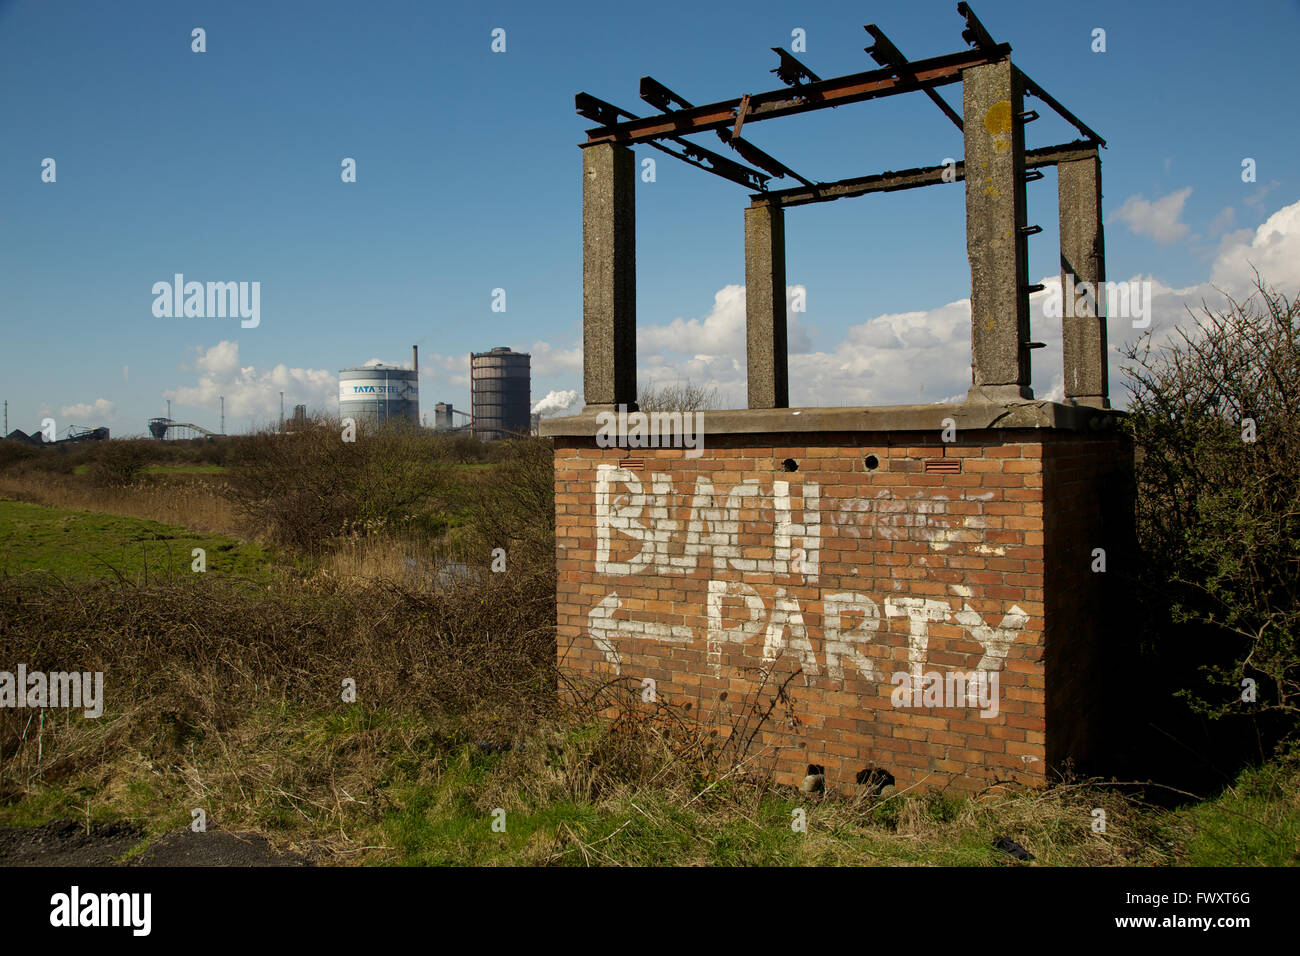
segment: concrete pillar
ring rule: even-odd
[[[632,150],[613,144],[599,144],[583,149],[583,313],[584,335],[584,392],[586,407],[625,405],[634,410],[636,403],[635,164]]]
[[[1064,394],[1067,402],[1109,408],[1108,391],[1107,331],[1103,313],[1105,273],[1100,158],[1095,156],[1061,163],[1058,167],[1058,189],[1062,286]],[[1080,283],[1088,283],[1087,289],[1076,289]]]
[[[1013,401],[1032,398],[1029,353],[1029,315],[1025,223],[1025,194],[1022,84],[1009,59],[967,69],[962,72],[965,154],[966,214],[968,256],[971,268],[972,348],[972,401]]]
[[[746,315],[748,406],[752,409],[789,407],[784,222],[782,206],[764,203],[745,208],[745,235]]]

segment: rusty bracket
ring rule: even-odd
[[[777,53],[780,60],[778,67],[769,71],[775,74],[787,86],[796,87],[809,82],[820,82],[821,78],[795,57],[780,47],[772,47],[773,52]]]
[[[743,94],[736,110],[736,121],[731,136],[734,139],[739,137],[746,116],[749,110],[750,94]]]

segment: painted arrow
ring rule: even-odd
[[[654,622],[612,618],[613,614],[622,606],[617,593],[610,593],[588,612],[588,631],[593,641],[614,668],[616,674],[621,674],[621,659],[614,638],[652,640],[677,643],[690,643],[694,638],[692,628],[682,625],[670,625]]]

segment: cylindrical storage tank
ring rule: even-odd
[[[494,440],[507,437],[528,435],[530,428],[530,354],[518,353],[504,347],[498,347],[484,353],[471,353],[471,408],[474,434],[484,440]]]
[[[377,425],[406,421],[414,425],[419,424],[418,371],[392,366],[375,365],[341,370],[339,387],[340,417]]]

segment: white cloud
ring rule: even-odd
[[[420,359],[420,378],[428,380],[434,392],[440,389],[469,388],[469,362],[468,353],[445,355],[438,353],[424,353]],[[431,399],[437,401],[444,400],[445,396]],[[421,386],[422,393],[430,391]]]
[[[799,353],[792,349],[789,358],[790,400],[794,406],[908,404],[963,400],[970,385],[970,302],[962,299],[922,311],[880,315],[848,328],[841,342],[829,350]],[[1207,280],[1185,288],[1172,288],[1152,276],[1134,275],[1123,280],[1151,282],[1151,326],[1158,340],[1193,321],[1187,309],[1198,310],[1203,300],[1214,308],[1223,300],[1219,289],[1239,297],[1250,293],[1254,265],[1265,280],[1288,294],[1300,293],[1300,205],[1300,201],[1275,212],[1260,227],[1225,234]],[[680,321],[639,329],[639,381],[642,385],[684,381],[717,388],[726,408],[745,407],[746,373],[743,314],[743,287],[726,286],[715,295],[713,308],[703,320]],[[1037,279],[1047,287],[1030,298],[1032,337],[1047,346],[1033,352],[1034,392],[1040,398],[1058,400],[1063,397],[1060,319],[1045,318],[1043,304],[1059,284],[1059,275]],[[1112,403],[1120,407],[1127,403],[1119,347],[1140,335],[1129,318],[1117,317],[1108,320],[1109,368]]]
[[[1212,269],[1211,283],[1235,294],[1245,293],[1253,280],[1252,263],[1264,279],[1290,294],[1300,289],[1300,201],[1276,211],[1253,232],[1244,229],[1230,235],[1238,241],[1224,243]]]
[[[529,350],[531,357],[530,366],[533,376],[547,376],[565,373],[581,373],[583,365],[582,347],[580,342],[569,348],[554,347],[543,341],[537,341]]]
[[[104,398],[98,398],[92,403],[78,403],[62,407],[60,411],[60,416],[65,419],[88,420],[84,423],[90,424],[92,419],[97,423],[114,415],[115,403]]]
[[[219,377],[227,376],[235,371],[238,367],[238,344],[233,341],[223,341],[201,353],[195,364],[199,372]]]
[[[638,351],[645,350],[651,353],[662,350],[688,354],[698,353],[711,354],[744,351],[746,339],[745,286],[732,284],[715,293],[713,307],[704,318],[674,319],[665,326],[642,326],[638,328]],[[786,286],[788,353],[793,354],[810,352],[812,347],[810,336],[797,317],[803,313],[794,313],[791,307],[796,290],[803,291],[802,287]]]
[[[1273,180],[1266,184],[1259,184],[1249,197],[1244,200],[1247,205],[1254,206],[1259,206],[1264,200],[1268,193],[1281,184],[1279,180]]]
[[[1231,228],[1235,220],[1235,209],[1231,206],[1227,206],[1221,211],[1211,223],[1208,231],[1211,236],[1215,236]]]
[[[1192,191],[1191,186],[1154,201],[1149,201],[1140,195],[1129,196],[1107,220],[1108,224],[1117,221],[1125,223],[1135,234],[1147,236],[1162,244],[1169,244],[1189,235],[1189,227],[1181,219],[1185,203]]]
[[[310,410],[337,412],[338,379],[336,374],[327,370],[291,368],[281,363],[269,369],[260,369],[253,366],[239,367],[237,342],[224,341],[201,352],[195,364],[200,378],[195,385],[178,387],[163,393],[174,402],[173,417],[178,419],[182,413],[193,416],[193,410],[202,410],[210,419],[219,415],[220,399],[224,395],[227,420],[279,418],[280,392],[284,391],[285,408],[304,403]]]

